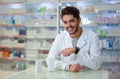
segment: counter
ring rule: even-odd
[[[53,72],[49,72],[48,73],[47,68],[43,68],[42,71],[37,73],[36,71],[35,73],[35,67],[31,67],[33,68],[30,68],[24,71],[22,71],[13,75],[8,78],[9,79],[109,79],[109,72],[104,70],[82,70],[79,72],[75,72],[77,73],[73,72],[65,71],[57,70]]]

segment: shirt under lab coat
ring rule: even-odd
[[[62,50],[66,48],[70,48],[73,47],[72,43],[72,39],[68,32],[67,31],[61,32],[61,33],[57,35],[49,52],[47,59],[48,61],[51,58],[55,58],[56,66],[55,64],[56,68],[55,66],[56,69],[69,70],[69,66],[70,64],[74,64],[79,63],[81,65],[91,69],[99,69],[101,64],[100,55],[101,53],[99,45],[99,39],[97,34],[90,30],[87,30],[83,28],[83,31],[81,35],[78,40],[78,42],[76,46],[81,49],[79,50],[78,54],[74,54],[74,53],[66,57],[61,54],[59,54]]]

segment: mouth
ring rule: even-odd
[[[68,28],[68,30],[69,32],[73,32],[75,30],[73,29],[75,28],[72,27]]]
[[[67,29],[70,31],[71,31],[74,29],[72,28]]]

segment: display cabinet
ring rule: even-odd
[[[24,25],[24,17],[25,11],[24,2],[25,4],[24,0],[18,1],[20,0],[11,0],[9,1],[5,0],[1,0],[0,3],[0,69],[5,70],[22,70],[26,69],[25,51],[25,43],[26,39],[25,37],[26,33],[26,29]]]
[[[58,7],[58,1],[56,0],[45,0],[47,1],[41,0],[35,0],[37,1],[31,0],[27,0],[26,3],[26,20],[25,24],[26,28],[26,37],[27,41],[25,46],[26,50],[25,49],[26,53],[26,59],[30,64],[33,60],[33,64],[36,59],[41,59],[45,60],[45,59],[47,56],[48,52],[57,33],[58,25],[58,13],[57,15]]]
[[[57,13],[58,9],[58,1],[56,0],[18,0],[11,0],[9,1],[5,0],[1,0],[0,3],[0,44],[1,42],[0,48],[2,53],[2,50],[9,50],[11,53],[8,54],[7,58],[11,57],[12,54],[14,59],[14,51],[20,51],[21,54],[22,55],[17,58],[24,58],[27,62],[32,61],[34,62],[37,58],[45,59],[55,37],[58,32],[58,16],[59,14]]]
[[[22,59],[28,62],[30,61],[34,61],[39,58],[44,59],[45,59],[55,37],[57,33],[58,27],[58,15],[60,14],[57,14],[58,8],[58,1],[54,0],[45,0],[47,1],[41,0],[11,0],[9,1],[5,0],[1,0],[0,3],[0,42],[1,58],[7,58],[6,60],[10,58],[15,58]],[[15,55],[14,53],[16,52],[20,54],[20,56],[13,56]],[[3,55],[3,51],[7,51],[7,55]],[[9,49],[9,53],[8,51]]]

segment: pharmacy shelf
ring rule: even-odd
[[[5,1],[6,0],[2,0],[0,1],[0,52],[1,56],[0,61],[1,59],[0,66],[0,70],[15,71],[23,70],[26,69],[26,65],[25,54],[24,49],[25,51],[25,47],[24,44],[26,43],[22,43],[20,42],[24,42],[20,40],[25,40],[25,35],[23,35],[23,32],[21,34],[21,30],[23,31],[25,29],[25,26],[23,22],[25,20],[21,19],[24,18],[25,14],[25,10],[22,10],[18,8],[18,9],[13,8],[13,6],[20,5],[20,6],[24,5],[23,2],[14,2],[17,0],[15,0],[12,2],[11,2],[12,0],[4,2],[1,2],[1,1]],[[19,56],[20,56],[22,57],[15,56],[13,56],[18,54],[14,54],[16,50],[20,52]],[[11,22],[11,17],[12,17],[14,16],[15,23]],[[8,56],[4,56],[3,54],[8,54]],[[5,51],[7,52],[4,52]]]
[[[29,62],[36,62],[34,61],[38,59],[42,59],[44,58],[43,54],[45,54],[42,52],[47,51],[49,51],[50,48],[54,39],[58,32],[57,33],[58,25],[58,1],[56,0],[34,0],[36,1],[32,0],[26,0],[26,12],[25,14],[26,20],[25,24],[26,28],[26,38],[27,40],[25,48],[26,54],[26,60]]]
[[[7,49],[5,48],[12,49],[25,49],[25,47],[21,46],[0,46],[1,49]]]
[[[50,50],[50,48],[46,47],[42,47],[38,48],[26,48],[26,50]]]
[[[24,58],[20,58],[16,57],[10,58],[11,57],[8,58],[4,57],[0,57],[0,59],[11,60],[15,60],[22,61],[26,59]]]

